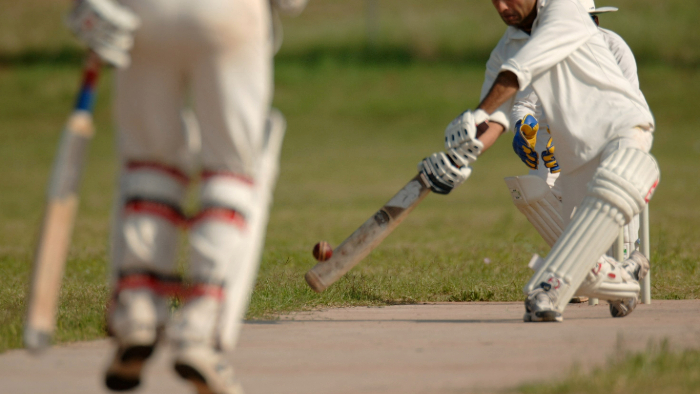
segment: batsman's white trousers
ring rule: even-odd
[[[272,83],[272,57],[270,12],[268,2],[263,0],[122,0],[123,4],[131,8],[143,21],[136,33],[131,66],[116,73],[116,117],[119,133],[119,153],[123,160],[152,161],[186,170],[186,165],[182,161],[187,145],[179,112],[190,98],[201,129],[201,159],[203,168],[213,171],[226,171],[254,176],[255,161],[262,145],[262,132],[271,101]]]
[[[116,283],[124,272],[153,271],[156,275],[168,275],[175,272],[176,226],[184,224],[178,215],[184,195],[175,185],[162,192],[154,184],[186,184],[192,158],[195,153],[205,175],[200,196],[203,206],[190,237],[193,260],[190,275],[201,285],[190,292],[191,297],[212,295],[224,304],[214,308],[218,316],[210,316],[211,322],[180,322],[180,326],[209,331],[200,336],[214,336],[213,342],[223,348],[233,347],[240,325],[227,323],[223,333],[221,321],[230,321],[227,311],[242,314],[241,309],[220,291],[210,287],[222,285],[224,292],[235,291],[226,287],[241,282],[237,275],[255,276],[259,262],[259,252],[248,253],[246,248],[263,243],[251,240],[250,228],[256,229],[258,221],[266,222],[267,200],[258,196],[267,192],[256,187],[263,145],[264,130],[272,95],[272,46],[269,1],[262,0],[120,0],[138,15],[142,23],[136,33],[131,66],[116,73],[115,113],[118,132],[118,152],[122,167],[118,200],[114,221],[112,256]],[[184,128],[181,116],[183,108],[191,105],[196,116],[200,135],[193,139]],[[221,226],[230,236],[213,231]],[[263,237],[264,231],[253,231],[255,237]],[[240,297],[239,302],[246,306],[247,297]]]

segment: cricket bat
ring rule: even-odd
[[[83,71],[82,82],[75,107],[63,130],[58,150],[53,166],[48,188],[46,205],[38,242],[35,252],[26,319],[24,329],[24,346],[30,350],[39,351],[50,345],[55,325],[55,319],[61,282],[79,202],[78,191],[87,149],[94,132],[92,117],[95,95],[95,90],[101,65],[101,61],[95,53],[89,52]]]
[[[334,250],[330,259],[319,263],[306,273],[305,278],[310,287],[317,292],[322,292],[356,265],[384,240],[431,191],[427,182],[420,173],[412,179],[388,202],[354,232]]]

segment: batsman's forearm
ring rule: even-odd
[[[493,122],[489,122],[487,127],[480,131],[477,135],[478,140],[483,143],[483,147],[481,151],[482,154],[495,143],[496,140],[505,132],[505,128],[499,123]]]
[[[516,94],[519,88],[518,80],[516,75],[509,71],[504,71],[499,73],[489,92],[479,105],[478,108],[486,111],[489,115],[496,111],[496,110],[510,98]]]

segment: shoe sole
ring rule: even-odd
[[[560,312],[552,311],[540,311],[538,312],[526,312],[523,318],[524,322],[563,322],[563,317]]]
[[[116,372],[112,373],[108,372],[105,377],[105,384],[111,391],[126,391],[131,390],[140,385],[140,372],[144,363],[153,353],[155,346],[151,345],[149,346],[133,346],[126,349],[119,360],[124,364],[139,363],[132,368],[135,370],[134,374],[125,375]]]
[[[609,301],[609,308],[612,318],[622,318],[627,316],[631,314],[635,310],[638,303],[638,299],[633,299],[635,300],[631,300],[629,304],[625,304],[625,302],[620,300],[613,301]]]
[[[179,363],[175,363],[174,368],[180,377],[192,383],[196,388],[198,394],[216,394],[215,392],[211,391],[203,375],[195,368],[187,364],[177,362]]]

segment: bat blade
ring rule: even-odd
[[[50,345],[55,325],[55,319],[61,283],[79,202],[78,191],[88,145],[94,133],[92,118],[92,109],[94,97],[94,89],[100,65],[99,58],[91,53],[84,71],[83,82],[75,109],[69,118],[63,131],[56,158],[53,165],[48,189],[46,206],[33,263],[32,276],[28,298],[28,306],[24,329],[24,346],[33,351],[39,351]]]
[[[305,274],[305,278],[310,287],[317,292],[322,292],[356,265],[384,240],[431,191],[426,181],[418,174],[410,181],[388,202],[354,232],[333,251],[332,257],[328,260],[317,264]]]

